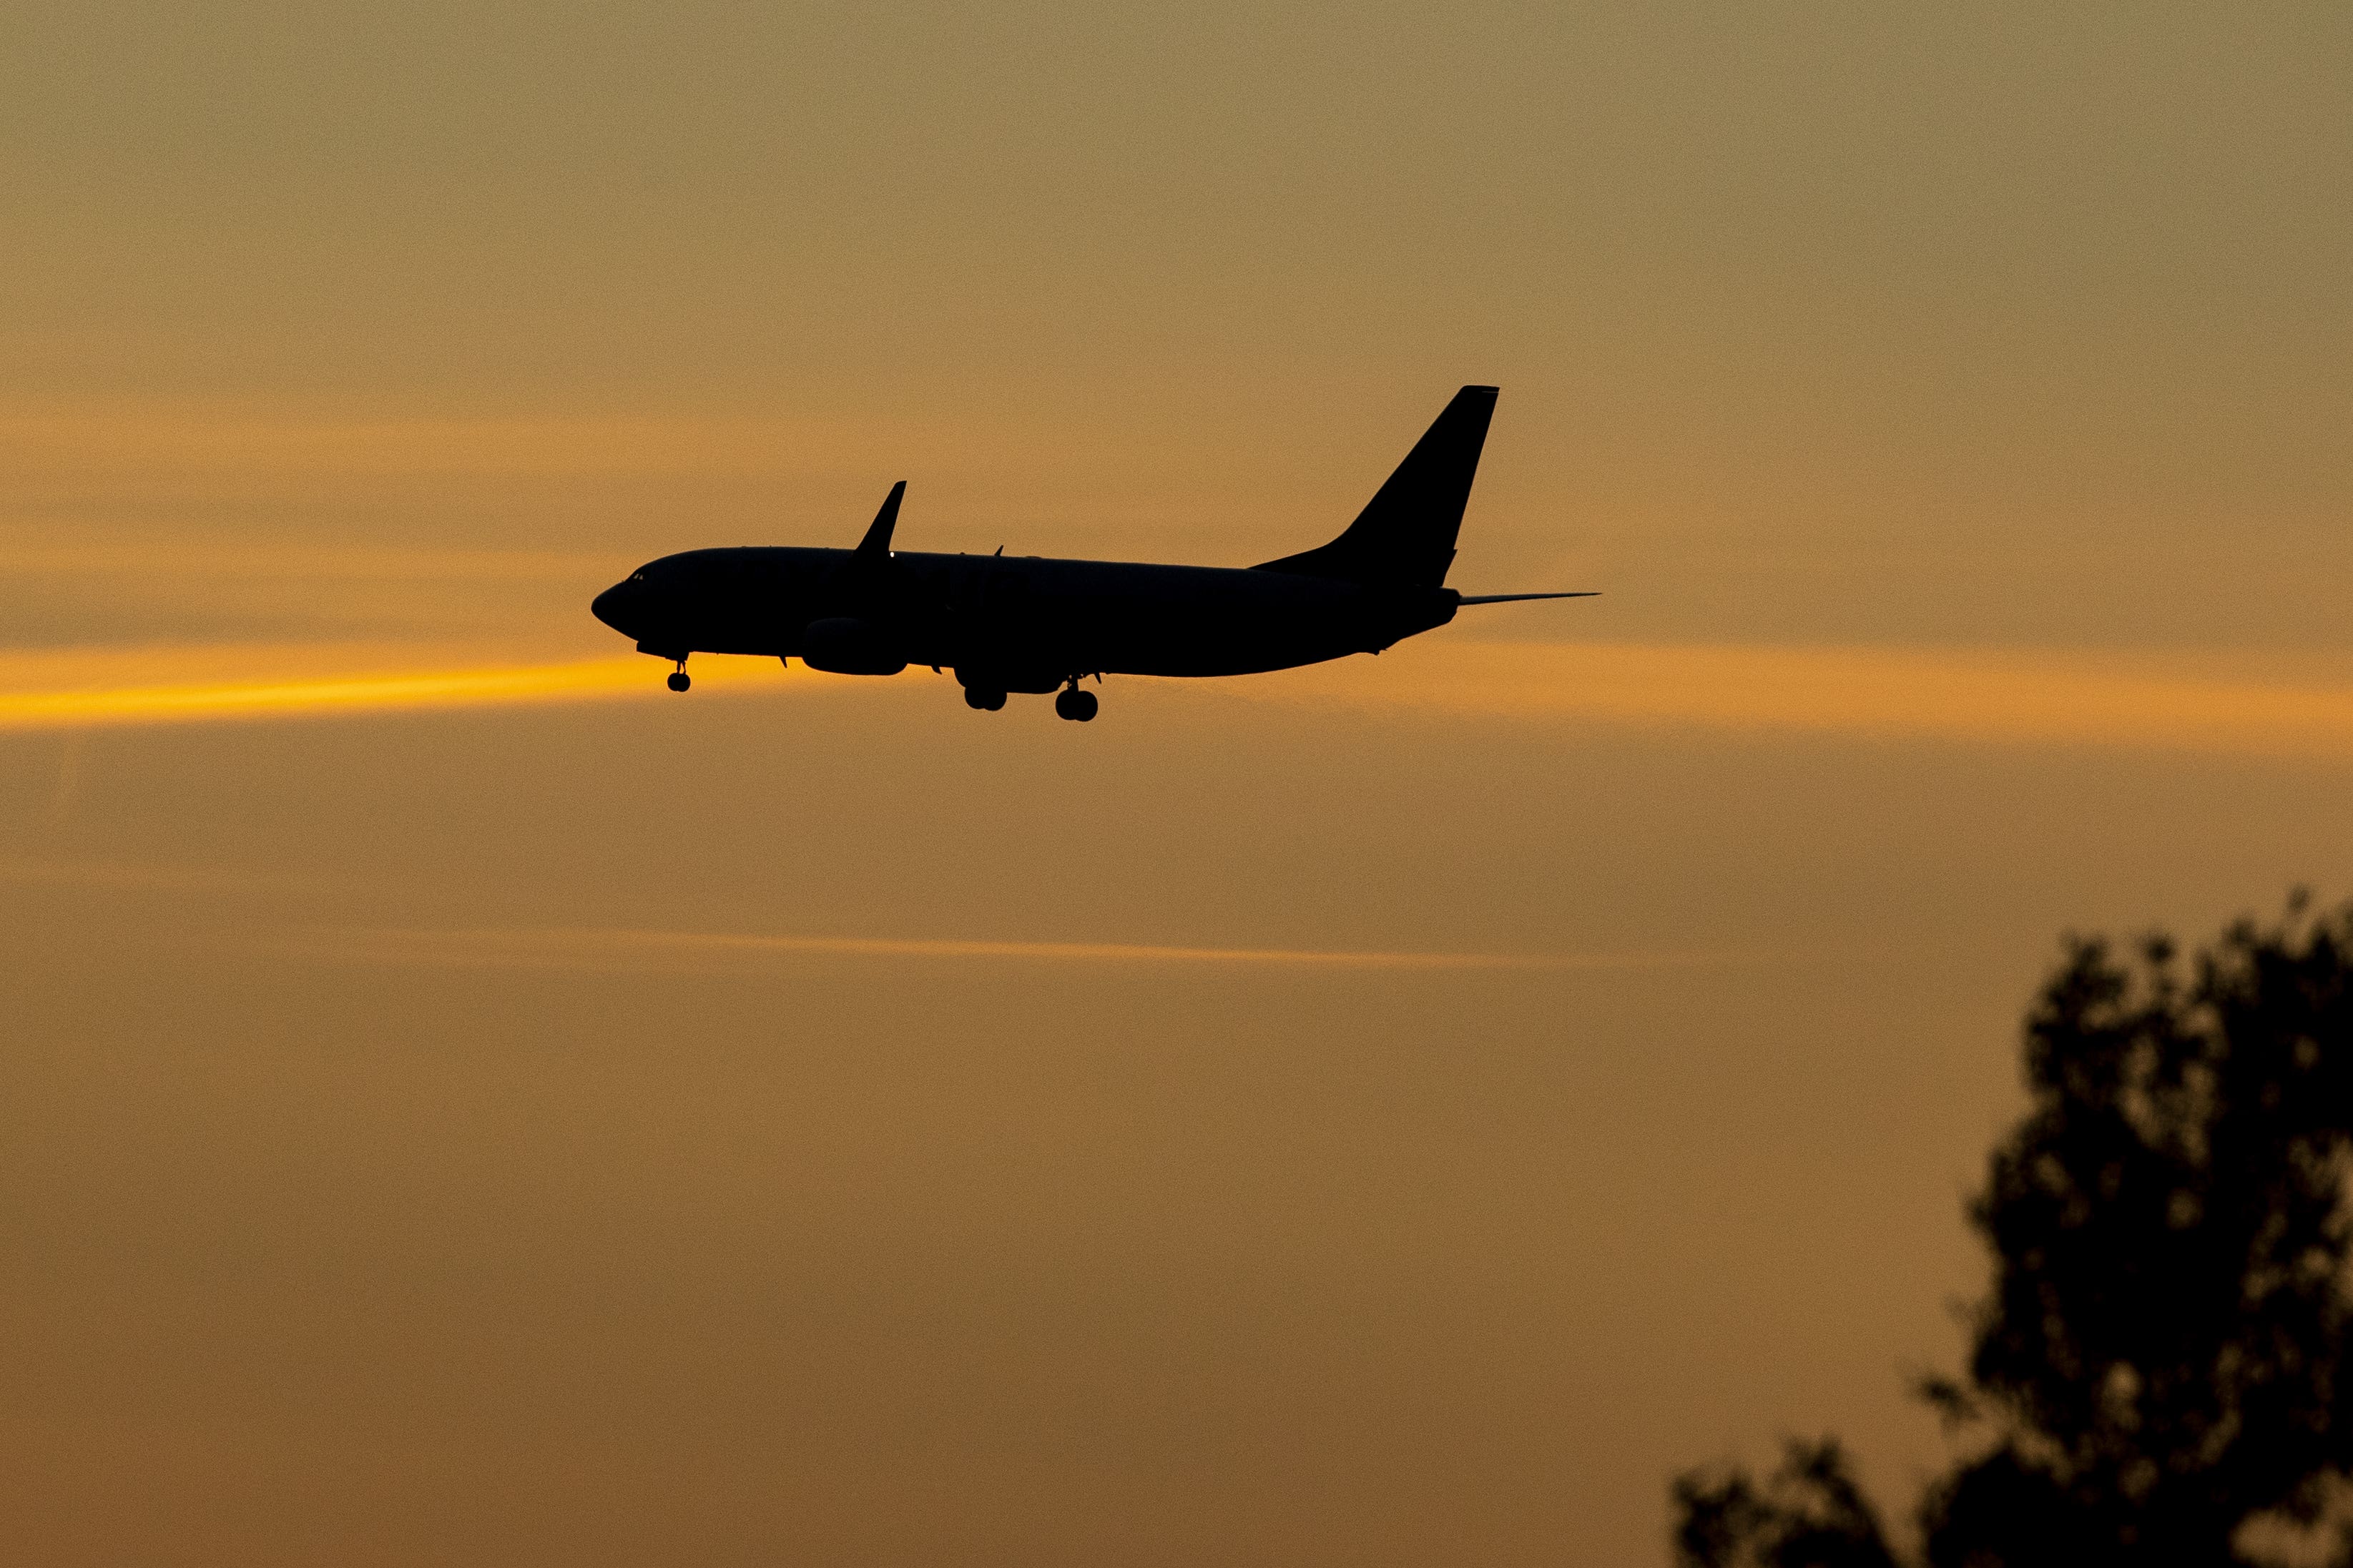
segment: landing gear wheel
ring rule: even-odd
[[[992,711],[1001,710],[1006,705],[1007,694],[1003,692],[967,687],[964,692],[965,700],[969,707],[976,710]]]
[[[680,670],[670,675],[667,679],[667,684],[670,690],[681,693],[688,691],[691,686],[691,678],[685,671]]]
[[[1072,686],[1062,690],[1055,697],[1055,712],[1064,720],[1082,722],[1090,721],[1097,715],[1099,706],[1098,700],[1093,694]]]

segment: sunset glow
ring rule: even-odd
[[[867,5],[111,0],[19,8],[0,60],[0,1555],[43,1568],[663,1568],[673,1563],[1074,1568],[1665,1568],[1676,1473],[1834,1432],[1888,1521],[1972,1446],[1911,1391],[1963,1366],[1988,1260],[1964,1201],[2021,1106],[2020,1021],[2067,935],[2199,934],[2353,895],[2353,6],[1357,4]]]
[[[429,648],[412,653],[402,668],[399,649],[264,646],[111,650],[1,658],[0,730],[43,730],[290,718],[371,711],[521,705],[662,696],[660,662],[635,654],[540,662],[512,658],[459,664]],[[694,668],[699,684],[721,689],[774,687],[794,679],[772,661],[707,660]],[[245,679],[227,674],[238,668],[258,671]]]
[[[1378,661],[1362,659],[1231,683],[1229,698],[1543,724],[1589,723],[1870,736],[2004,746],[2065,745],[2353,762],[2353,684],[2197,674],[2178,659],[1904,648],[1484,643],[1457,639]],[[463,658],[463,650],[269,645],[48,651],[0,656],[0,731],[240,721],[375,711],[671,698],[660,689],[661,661],[633,654],[568,659]],[[823,686],[883,701],[890,688],[762,660],[710,656],[692,662],[696,697]],[[941,679],[920,672],[899,678],[898,687]]]

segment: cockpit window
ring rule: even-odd
[[[631,582],[644,582],[647,578],[647,572],[641,568],[632,574],[628,580]]]

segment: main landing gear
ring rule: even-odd
[[[1092,721],[1099,712],[1099,700],[1094,694],[1079,689],[1079,677],[1071,677],[1055,697],[1054,707],[1056,713],[1063,720],[1082,722]],[[982,711],[999,711],[1007,706],[1008,693],[1004,689],[993,685],[964,684],[963,698],[970,709]],[[1024,685],[1024,691],[1039,691],[1039,685]],[[978,679],[1003,679],[999,677],[982,677]]]
[[[681,693],[688,691],[691,687],[691,679],[685,669],[686,658],[681,658],[676,661],[678,668],[666,679],[670,691]]]

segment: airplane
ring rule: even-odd
[[[1084,723],[1097,716],[1098,698],[1079,683],[1110,674],[1209,678],[1278,670],[1388,648],[1401,639],[1450,623],[1461,606],[1595,595],[1591,592],[1464,595],[1443,585],[1499,389],[1472,384],[1459,391],[1347,529],[1326,544],[1245,569],[1128,563],[893,551],[892,539],[907,486],[896,483],[856,548],[747,547],[696,550],[656,559],[595,598],[591,613],[649,654],[675,664],[669,689],[688,691],[687,658],[697,652],[799,658],[812,669],[848,675],[893,676],[912,664],[952,670],[971,709],[999,711],[1011,693],[1053,694],[1059,717]]]

